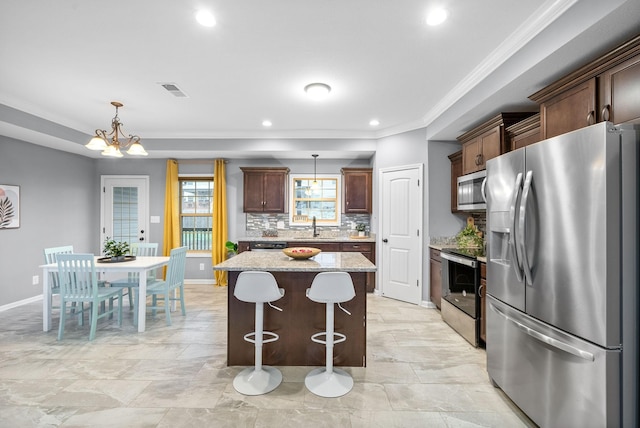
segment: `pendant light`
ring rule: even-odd
[[[314,159],[314,179],[311,185],[312,188],[316,188],[318,187],[317,176],[317,167],[316,169],[317,163],[317,157],[320,155],[316,154],[312,154],[312,156]]]

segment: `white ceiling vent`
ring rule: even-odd
[[[188,97],[175,83],[169,82],[165,82],[167,83],[159,83],[161,86],[176,97]]]

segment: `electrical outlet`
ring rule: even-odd
[[[32,285],[38,285],[39,283],[39,277],[40,276],[36,275],[32,277]]]
[[[200,270],[203,271],[204,271],[205,266],[204,263],[200,263]]]

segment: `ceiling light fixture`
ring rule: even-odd
[[[123,107],[122,103],[114,101],[110,102],[116,109],[116,113],[111,123],[111,132],[109,133],[105,130],[96,129],[96,135],[84,146],[91,150],[102,150],[102,155],[112,157],[124,157],[120,150],[128,148],[127,153],[136,156],[147,156],[148,154],[144,148],[140,143],[140,137],[136,135],[129,135],[127,142],[121,142],[120,139],[125,134],[121,127],[123,126],[118,117],[118,108]]]
[[[436,9],[430,12],[427,17],[426,22],[429,26],[435,26],[439,25],[444,22],[447,18],[448,17],[448,13],[445,9],[439,8],[441,9]]]
[[[199,24],[205,27],[211,27],[215,26],[216,22],[215,17],[209,11],[205,10],[201,10],[196,13],[196,19]]]
[[[373,120],[370,120],[369,124],[370,126],[374,126],[374,127],[379,125],[380,124],[379,120],[375,119],[371,119]]]
[[[269,120],[263,120],[262,125],[265,127],[270,127],[272,126],[272,122]]]
[[[312,187],[314,187],[314,188],[318,186],[317,177],[317,173],[316,175],[317,169],[316,170],[317,161],[317,157],[320,155],[316,154],[312,154],[312,156],[314,159],[314,180],[312,183]]]
[[[305,86],[304,89],[305,93],[311,98],[315,100],[320,100],[324,99],[328,96],[331,91],[331,87],[327,84],[323,83],[312,83]]]

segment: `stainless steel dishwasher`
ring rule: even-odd
[[[282,241],[251,241],[250,244],[250,251],[258,251],[267,252],[265,251],[274,252],[281,252],[283,248],[287,248],[287,243]]]

